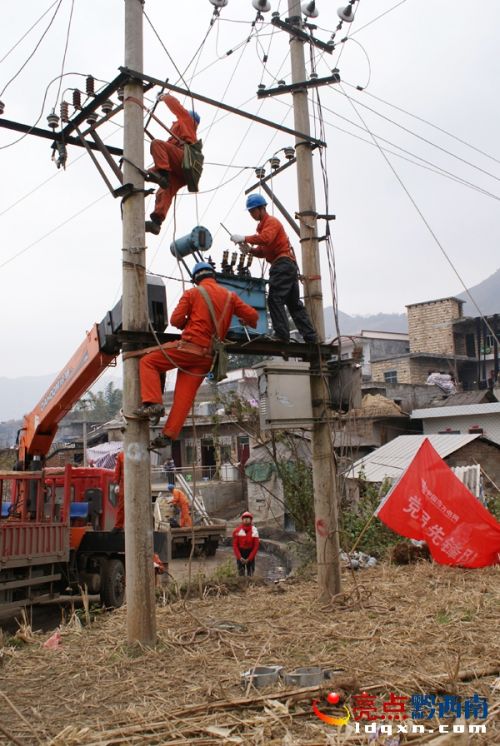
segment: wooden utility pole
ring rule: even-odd
[[[341,583],[340,576],[337,492],[336,472],[330,428],[326,421],[326,384],[321,375],[311,375],[311,392],[314,416],[317,420],[312,432],[313,483],[319,591],[322,599],[326,600],[332,595],[340,592]],[[325,337],[320,261],[318,250],[316,207],[312,155],[310,143],[296,138],[296,150],[299,210],[302,214],[300,225],[303,273],[305,277],[305,296],[306,306],[321,341]],[[310,126],[307,90],[301,89],[293,91],[294,129],[309,135]],[[292,84],[307,81],[303,41],[292,35],[290,40]],[[300,0],[288,0],[289,23],[298,25],[302,24]]]
[[[154,645],[156,641],[156,626],[153,558],[153,518],[151,505],[149,439],[149,424],[147,420],[128,419],[124,439],[125,467],[125,526],[127,633],[129,643],[139,642],[146,645]],[[145,235],[144,194],[139,190],[127,197],[123,204],[123,330],[128,331],[143,331],[148,329],[148,316],[145,265]],[[143,103],[143,89],[140,82],[132,80],[124,86],[124,151],[123,184],[131,183],[138,190],[144,189],[143,176],[127,160],[144,169],[144,145],[143,108],[126,98],[134,97]],[[125,66],[143,72],[143,0],[125,0]],[[141,402],[139,382],[138,358],[130,358],[123,361],[123,409],[128,416]]]

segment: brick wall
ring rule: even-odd
[[[426,302],[407,306],[408,323],[410,346],[410,352],[428,352],[449,355],[454,355],[454,342],[452,321],[461,317],[462,304],[454,297],[440,300]]]
[[[408,357],[403,357],[390,360],[387,360],[372,362],[371,367],[372,380],[377,381],[384,382],[384,373],[391,371],[397,371],[397,383],[411,383],[411,359]]]
[[[387,360],[372,362],[372,380],[378,382],[385,382],[384,374],[390,371],[396,371],[397,375],[397,383],[404,384],[425,384],[428,376],[428,370],[433,366],[429,364],[429,360],[419,360],[404,356],[404,357]]]

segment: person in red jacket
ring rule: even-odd
[[[154,162],[154,168],[149,171],[149,180],[160,184],[156,194],[154,211],[150,214],[151,220],[146,222],[145,227],[146,231],[158,235],[162,225],[173,199],[177,193],[186,183],[182,169],[182,163],[184,151],[184,143],[194,144],[197,140],[197,128],[200,118],[197,112],[186,110],[174,96],[167,94],[162,96],[160,100],[164,102],[176,117],[175,121],[169,129],[172,134],[167,141],[156,139],[152,141],[150,149]]]
[[[236,557],[237,563],[238,573],[241,577],[245,575],[252,576],[255,570],[255,559],[259,546],[260,541],[257,528],[253,524],[253,516],[250,512],[246,511],[241,515],[241,524],[233,530],[233,551]]]
[[[164,426],[162,434],[152,441],[150,448],[162,448],[171,444],[178,436],[194,401],[198,388],[211,369],[213,361],[213,339],[215,332],[214,326],[206,301],[196,287],[184,292],[170,319],[172,325],[182,330],[180,340],[142,351],[140,363],[140,380],[142,404],[134,413],[140,417],[147,417],[156,423],[163,412],[161,378],[163,372],[178,368],[171,410]],[[236,294],[218,285],[213,267],[208,262],[199,262],[193,267],[192,278],[195,285],[202,285],[211,299],[218,322],[217,334],[222,341],[226,337],[233,314],[243,322],[255,328],[259,317],[257,310],[243,302]]]
[[[117,456],[115,466],[114,477],[114,481],[117,485],[117,493],[118,499],[116,521],[113,531],[122,531],[124,528],[124,452],[120,451]]]
[[[250,194],[247,199],[246,206],[252,218],[258,221],[257,233],[245,236],[238,234],[231,235],[231,240],[240,246],[241,250],[259,258],[263,258],[270,263],[268,305],[276,341],[290,342],[290,333],[285,305],[305,342],[312,343],[317,342],[317,336],[308,314],[300,298],[297,263],[288,237],[281,222],[276,218],[268,214],[266,208],[267,200],[259,194]],[[256,248],[250,248],[247,244],[253,244]]]

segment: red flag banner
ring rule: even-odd
[[[433,558],[438,563],[472,568],[500,564],[500,523],[461,482],[441,458],[428,439],[425,439],[407,470],[385,498],[377,510],[377,516],[391,529],[401,535],[412,539],[425,541],[428,545]]]

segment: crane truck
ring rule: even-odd
[[[89,593],[100,594],[103,605],[116,608],[123,603],[125,591],[124,532],[114,532],[117,504],[113,470],[68,466],[62,468],[46,467],[46,460],[61,420],[108,366],[114,362],[120,350],[117,333],[121,330],[121,301],[99,323],[94,325],[70,360],[31,412],[25,416],[18,438],[18,457],[15,470],[0,472],[0,612],[8,611],[86,587]],[[156,278],[148,276],[148,300],[150,317],[156,332],[163,332],[167,323],[165,286]],[[154,531],[154,551],[162,562],[167,561],[167,538],[164,532]]]

